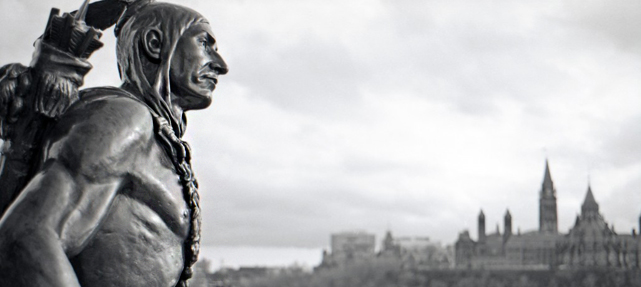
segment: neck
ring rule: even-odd
[[[170,109],[175,116],[177,116],[177,120],[179,120],[182,124],[185,111],[181,106],[179,102],[178,103],[178,99],[180,99],[180,96],[175,94],[172,91],[169,104],[171,105]],[[184,129],[185,129],[187,124],[183,123],[183,133],[185,132]]]

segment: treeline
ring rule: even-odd
[[[641,286],[641,270],[596,269],[543,271],[494,271],[472,270],[421,270],[402,268],[397,262],[389,261],[375,261],[375,262],[355,264],[342,268],[319,270],[313,273],[306,273],[271,275],[235,282],[234,287],[395,287],[624,287]]]
[[[397,287],[402,271],[398,262],[377,260],[369,263],[356,263],[344,268],[335,268],[318,270],[313,273],[286,274],[265,276],[261,278],[255,278],[243,282],[239,282],[238,287],[339,287]]]

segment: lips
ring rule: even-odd
[[[217,84],[217,75],[213,73],[205,73],[201,75],[202,80],[211,81],[215,84]]]
[[[204,77],[202,78],[206,81],[210,81],[214,83],[212,84],[217,84],[217,80],[218,82],[217,78],[208,77]]]
[[[215,86],[217,83],[217,79],[209,78],[203,78],[204,81],[210,83]]]
[[[216,87],[217,83],[217,75],[208,73],[206,74],[202,74],[200,77],[200,81],[208,84],[209,87],[208,88],[212,90]]]

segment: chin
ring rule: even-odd
[[[188,104],[185,110],[193,110],[204,109],[210,106],[212,102],[212,97],[210,92],[209,94],[205,95],[200,95],[192,97],[188,100]]]

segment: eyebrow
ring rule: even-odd
[[[204,30],[205,31],[201,31],[198,35],[200,37],[205,37],[207,41],[212,42],[212,44],[216,44],[216,40],[213,34],[208,31]]]
[[[216,40],[214,36],[215,35],[210,34],[212,33],[206,32],[208,40],[212,42],[214,44],[216,44]]]

